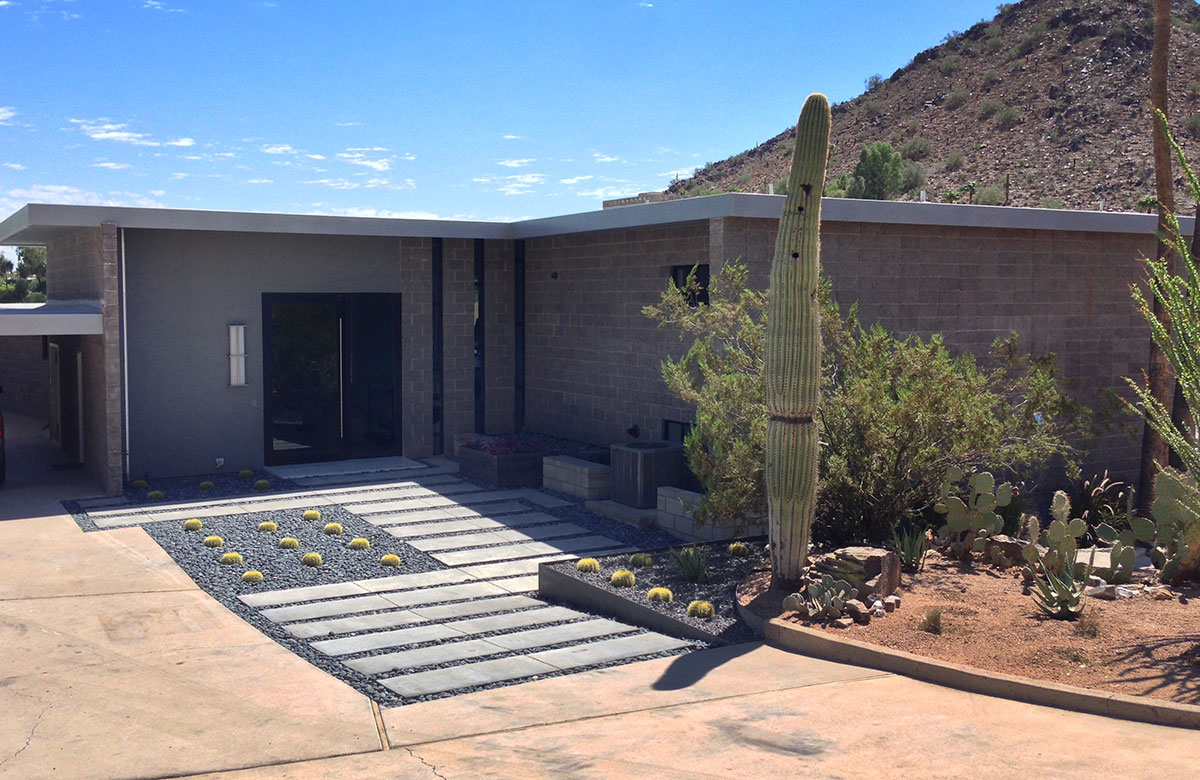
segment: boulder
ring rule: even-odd
[[[833,625],[838,628],[842,628],[843,629],[848,628],[854,624],[854,620],[850,617],[844,616],[833,621]]]
[[[892,594],[900,585],[900,565],[898,556],[893,552],[883,548],[859,546],[842,548],[816,558],[812,569],[818,574],[826,574],[845,580],[858,590],[859,599],[868,599],[873,596],[885,597]]]
[[[1014,566],[1024,562],[1023,554],[1024,548],[1031,544],[1027,541],[1003,535],[987,537],[984,550],[984,556],[986,560],[994,560],[996,553],[1003,554]]]

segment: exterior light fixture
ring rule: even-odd
[[[246,386],[246,380],[245,324],[229,324],[228,329],[229,386]]]

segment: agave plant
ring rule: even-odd
[[[1039,556],[1037,569],[1033,570],[1033,595],[1035,603],[1044,614],[1056,619],[1073,620],[1079,617],[1084,607],[1086,584],[1091,573],[1090,562],[1083,574],[1082,580],[1076,580],[1070,565],[1057,568],[1049,565]]]
[[[929,544],[927,535],[924,531],[911,528],[900,529],[893,528],[893,539],[896,553],[899,558],[902,571],[909,573],[916,573],[922,570]]]

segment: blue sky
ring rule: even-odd
[[[204,0],[0,0],[4,64],[0,68],[0,219],[29,201],[286,212],[508,220],[593,210],[602,200],[665,187],[673,177],[749,148],[789,126],[809,92],[824,91],[834,102],[857,96],[872,73],[886,76],[944,36],[994,14],[995,2],[911,0],[847,5],[819,0],[782,2],[671,0],[462,1]]]

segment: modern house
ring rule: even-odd
[[[715,269],[728,258],[746,257],[754,284],[765,286],[782,196],[727,194],[510,223],[445,221],[29,204],[0,223],[0,245],[43,245],[48,248],[46,305],[0,306],[0,402],[48,418],[53,438],[110,493],[134,477],[187,475],[273,464],[400,454],[417,458],[450,451],[455,433],[528,430],[600,444],[625,441],[634,424],[646,439],[677,437],[692,412],[668,394],[659,374],[660,360],[686,346],[641,315],[671,280],[699,263]],[[1102,404],[1104,390],[1142,372],[1149,348],[1148,331],[1130,301],[1129,286],[1143,276],[1138,256],[1154,252],[1153,215],[829,199],[824,206],[822,262],[840,302],[859,301],[861,317],[900,332],[943,333],[950,349],[980,351],[1015,329],[1028,350],[1054,353],[1084,403]],[[1118,474],[1135,472],[1137,442],[1116,432],[1091,443],[1094,461]]]

